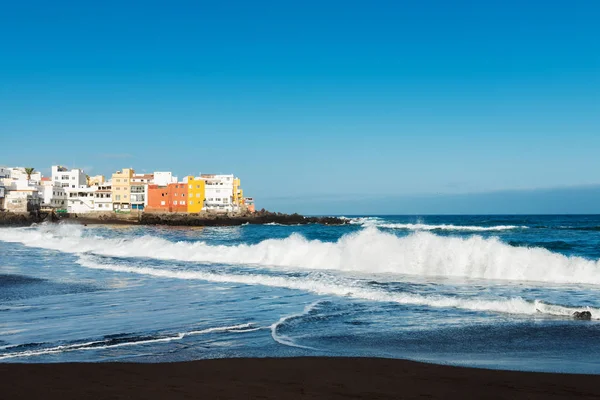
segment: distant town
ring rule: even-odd
[[[133,168],[124,168],[113,173],[108,179],[104,175],[88,176],[83,169],[53,165],[51,169],[51,176],[46,177],[34,168],[16,167],[0,167],[0,210],[11,212],[29,212],[46,209],[51,209],[58,213],[128,212],[185,213],[212,212],[216,213],[239,212],[255,212],[254,198],[244,197],[240,179],[232,174],[207,174],[185,176],[181,181],[170,172],[160,172],[137,174]]]

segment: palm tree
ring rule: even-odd
[[[86,181],[88,188],[90,185],[90,179],[91,179],[89,175],[86,174]]]
[[[28,183],[30,182],[31,176],[34,172],[35,168],[31,167],[27,167],[26,169],[25,167],[25,172],[27,175],[27,179]]]

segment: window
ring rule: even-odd
[[[102,208],[102,204],[98,204],[98,208]]]
[[[116,195],[116,200],[120,200],[121,196],[120,195]]]
[[[218,189],[217,188],[216,193],[220,193],[220,190]]]
[[[192,185],[190,183],[189,188],[190,189],[192,189]]]
[[[184,201],[180,201],[180,205],[184,205],[187,203]]]
[[[173,204],[176,205],[177,205],[177,201],[173,201]]]
[[[199,189],[200,187],[200,185],[195,186]]]
[[[161,205],[164,206],[165,205],[165,201],[161,201]]]
[[[193,205],[193,201],[189,201],[189,205]]]
[[[184,197],[185,197],[185,193],[182,193],[181,196]]]
[[[200,197],[200,193],[196,193],[196,197],[199,198]]]
[[[72,188],[75,188],[75,185],[72,185]]]
[[[120,183],[120,179],[116,179],[116,182],[119,183]]]
[[[177,196],[177,193],[174,193],[174,196]]]

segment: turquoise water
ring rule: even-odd
[[[524,370],[600,373],[600,216],[409,216],[349,217],[349,226],[249,226],[214,228],[119,227],[69,225],[40,225],[28,228],[0,228],[0,362],[134,361],[139,362],[177,361],[220,357],[330,355],[405,358],[450,364]],[[587,310],[593,315],[590,321],[573,320],[572,313]]]

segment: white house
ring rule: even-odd
[[[10,178],[10,172],[9,168],[5,167],[0,167],[0,179]]]
[[[26,172],[24,167],[16,167],[12,168],[2,168],[2,171],[0,171],[0,178],[9,178],[15,181],[21,181],[28,182],[28,176]],[[35,170],[31,175],[29,182],[35,184],[40,182],[42,178],[41,172]]]
[[[99,185],[94,193],[94,211],[112,211],[113,207],[112,200],[112,187],[111,182],[106,182],[106,183]]]
[[[16,212],[27,212],[39,210],[41,201],[37,188],[27,188],[23,189],[10,190],[6,193],[4,206],[7,211]]]
[[[72,188],[65,188],[67,195],[67,208],[68,212],[73,213],[85,213],[95,211],[95,193],[98,189],[97,185],[92,187]]]
[[[234,174],[225,175],[201,174],[201,178],[205,180],[206,184],[205,189],[205,207],[207,210],[220,211],[233,211],[234,207],[233,200],[233,190]]]
[[[166,186],[171,183],[177,183],[177,177],[172,176],[172,172],[158,172],[158,171],[153,173],[154,179],[152,183],[153,183],[159,186]]]
[[[64,188],[58,182],[54,182],[51,180],[45,180],[48,178],[43,178],[41,184],[40,190],[40,194],[42,198],[42,206],[60,209],[67,209],[67,194]]]
[[[148,185],[154,183],[154,174],[134,174],[131,179],[130,197],[131,203],[131,208],[135,210],[143,210],[148,204]]]
[[[52,166],[52,181],[58,184],[64,188],[83,188],[87,187],[86,175],[84,170],[75,168],[70,170],[68,168],[61,166]]]

